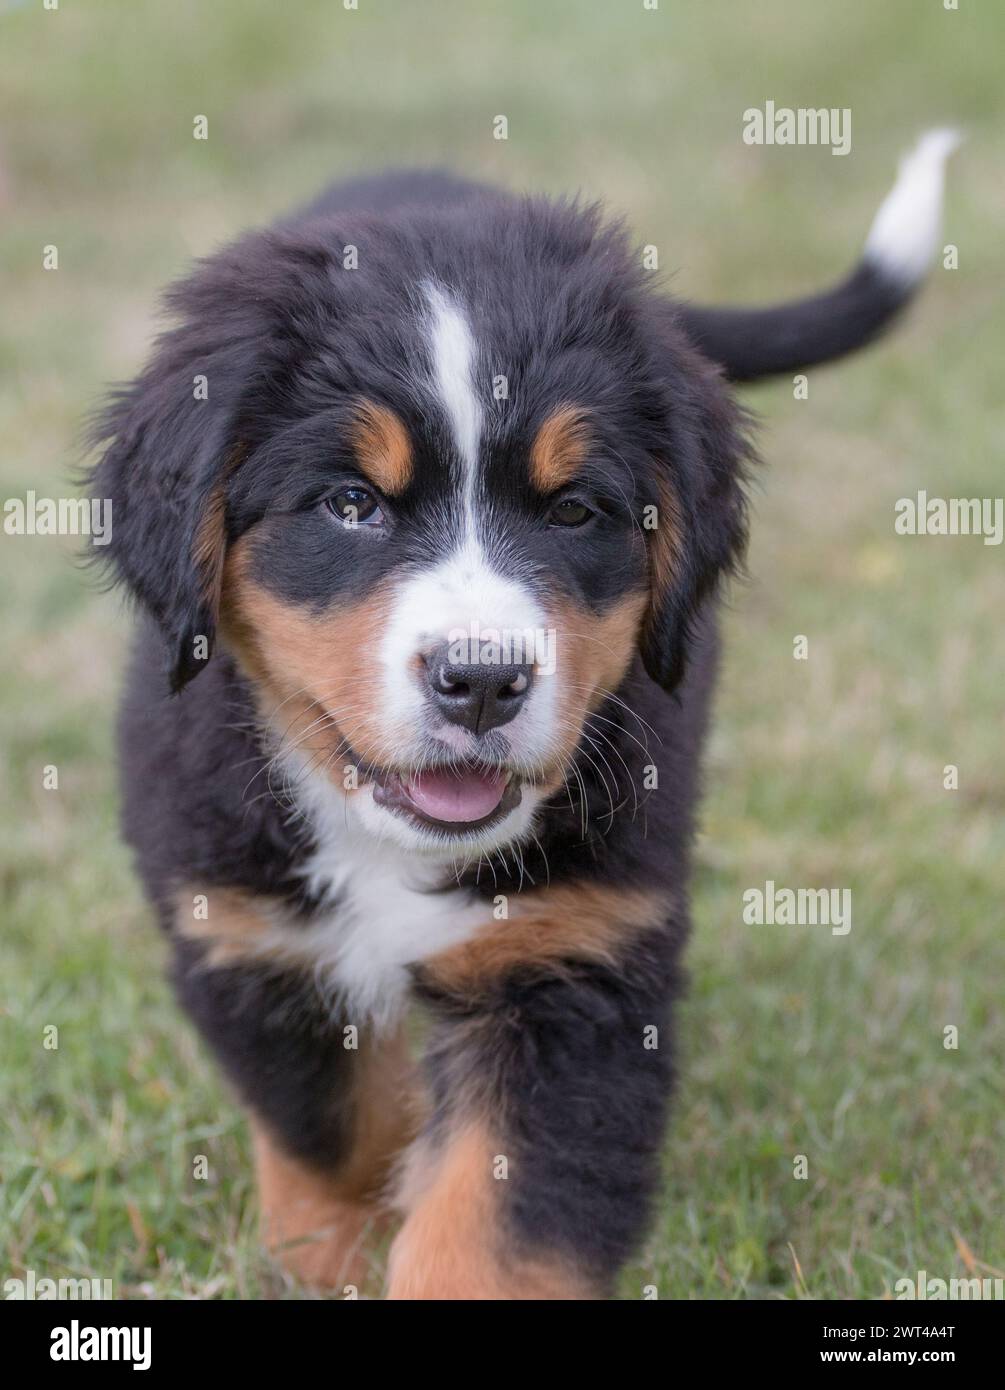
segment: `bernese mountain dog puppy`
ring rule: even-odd
[[[97,428],[93,492],[114,504],[109,561],[141,611],[120,723],[124,830],[171,948],[176,992],[248,1109],[266,1244],[305,1282],[344,1290],[366,1276],[368,1236],[391,1210],[404,1217],[390,1247],[387,1296],[400,1299],[603,1298],[644,1233],[657,1184],[674,1060],[672,1009],[688,922],[689,851],[716,658],[716,593],[743,553],[751,444],[727,382],[793,371],[849,352],[874,336],[910,298],[937,244],[947,133],[931,132],[905,162],[853,273],[828,294],[771,309],[703,309],[667,297],[621,230],[589,205],[513,195],[437,173],[397,173],[341,183],[300,213],[211,255],[166,296],[175,324],[159,338],[147,369],[113,396]],[[422,1065],[413,1062],[405,1024],[414,1003],[426,1019]]]

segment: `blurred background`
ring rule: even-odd
[[[850,266],[904,149],[930,124],[958,123],[969,137],[950,167],[945,241],[959,246],[959,269],[936,268],[919,303],[892,337],[850,363],[811,372],[809,399],[797,401],[787,380],[745,394],[762,422],[750,583],[734,589],[698,860],[691,992],[682,1017],[682,1068],[659,1220],[621,1290],[629,1298],[655,1282],[662,1297],[883,1297],[900,1277],[1003,1274],[1005,780],[1002,773],[1004,552],[975,538],[896,537],[893,506],[900,496],[995,497],[1003,492],[1001,260],[1005,212],[1001,157],[1005,7],[988,0],[842,0],[658,0],[508,0],[504,3],[304,0],[297,4],[63,0],[58,9],[0,0],[0,497],[68,494],[83,418],[107,383],[140,368],[163,283],[244,227],[273,218],[336,175],[400,164],[441,165],[516,189],[583,193],[624,214],[679,293],[705,300],[768,300],[821,288]],[[75,539],[0,535],[0,886],[0,1273],[112,1277],[118,1296],[296,1296],[258,1250],[244,1125],[161,980],[162,952],[117,837],[112,724],[129,619],[74,563]],[[741,893],[766,881],[852,888],[853,930],[743,925]],[[765,104],[852,109],[852,151],[743,144],[742,112]],[[795,635],[809,636],[809,661],[793,661]],[[59,270],[41,268],[46,245],[58,246]],[[959,790],[943,788],[945,765],[959,766]],[[498,114],[508,116],[509,140],[492,138]],[[44,790],[42,768],[55,765],[59,788]],[[193,139],[195,117],[208,118],[208,140]],[[792,1177],[797,1154],[808,1157],[807,1180]]]

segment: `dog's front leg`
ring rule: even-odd
[[[670,1079],[668,1016],[673,953],[668,928],[660,927],[605,953],[605,958],[498,964],[491,952],[479,960],[467,947],[426,964],[419,988],[436,1018],[426,1063],[433,1104],[431,1120],[408,1154],[400,1193],[406,1220],[391,1249],[388,1293],[394,1299],[570,1299],[606,1297],[643,1232],[656,1185]]]
[[[252,950],[266,924],[261,909],[247,896],[214,889],[203,940],[177,939],[175,978],[182,1002],[237,1088],[251,1115],[262,1234],[266,1245],[282,1265],[306,1284],[340,1290],[364,1288],[373,1266],[369,1244],[388,1216],[385,1194],[391,1169],[419,1127],[413,1100],[413,1066],[404,1029],[378,1031],[332,1009],[309,972],[266,960]]]

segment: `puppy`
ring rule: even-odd
[[[366,1236],[392,1208],[404,1215],[390,1251],[387,1295],[400,1299],[604,1298],[644,1232],[655,1191],[673,1068],[672,1008],[688,921],[689,848],[716,655],[716,594],[744,552],[749,441],[727,384],[822,363],[867,343],[911,297],[937,244],[947,134],[925,136],[879,212],[858,268],[832,292],[777,308],[705,310],[666,297],[620,230],[580,203],[518,197],[441,174],[401,173],[340,183],[303,212],[212,255],[166,295],[173,319],[142,374],[113,396],[97,430],[93,493],[113,502],[114,534],[104,553],[141,612],[119,725],[124,831],[171,947],[176,992],[250,1112],[265,1240],[302,1280],[343,1290],[367,1275]],[[412,1003],[427,1019],[423,1066],[415,1071],[404,1029]]]

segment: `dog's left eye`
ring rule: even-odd
[[[549,515],[549,524],[553,526],[572,527],[583,526],[594,514],[593,510],[577,498],[566,498],[559,501],[552,509]]]
[[[351,529],[357,526],[378,526],[383,524],[385,519],[376,497],[368,490],[360,486],[348,486],[326,499],[326,506],[343,525]]]

